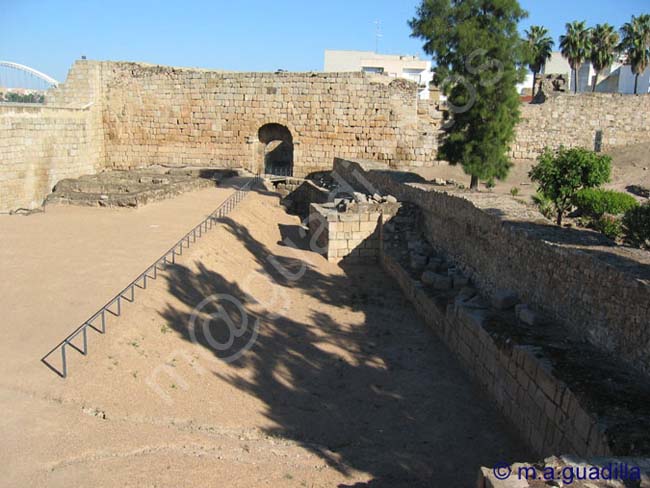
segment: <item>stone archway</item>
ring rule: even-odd
[[[262,126],[258,132],[258,138],[263,147],[264,163],[264,173],[283,176],[293,176],[293,159],[294,147],[292,134],[286,126],[275,123],[270,123]]]

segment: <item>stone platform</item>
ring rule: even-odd
[[[93,175],[85,175],[78,178],[61,180],[54,188],[53,192],[46,198],[46,204],[66,204],[84,206],[124,207],[138,207],[153,202],[173,197],[188,191],[217,185],[224,179],[238,175],[236,171],[227,169],[201,168],[167,168],[159,166],[145,169],[138,169],[122,171],[108,171]]]

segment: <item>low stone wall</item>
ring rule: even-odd
[[[399,208],[399,204],[394,203],[374,204],[361,204],[355,205],[344,212],[338,212],[334,203],[326,204],[314,204],[310,206],[309,224],[310,234],[330,262],[339,262],[344,260],[348,263],[376,263],[379,251],[379,237],[378,222],[381,215],[391,216],[395,214]]]
[[[409,276],[399,263],[386,253],[382,251],[380,264],[399,284],[405,295],[425,321],[445,343],[451,352],[455,354],[468,372],[488,393],[495,400],[500,411],[504,414],[535,453],[542,456],[560,452],[588,456],[611,455],[608,438],[597,426],[595,417],[583,408],[573,392],[554,376],[548,365],[537,359],[532,348],[523,347],[511,342],[498,344],[486,329],[483,311],[466,307],[461,303],[440,308],[418,283]]]
[[[333,172],[359,191],[389,193],[402,202],[411,202],[421,208],[427,237],[432,245],[462,265],[485,295],[490,296],[498,289],[510,289],[537,311],[568,327],[575,336],[619,357],[638,370],[650,376],[650,260],[646,252],[608,247],[592,233],[558,228],[547,222],[521,221],[509,216],[508,212],[499,208],[480,209],[470,201],[471,195],[454,195],[421,189],[412,185],[397,183],[386,171],[365,171],[361,163],[336,159]]]
[[[306,219],[309,215],[311,203],[327,203],[329,196],[328,190],[318,187],[313,181],[295,178],[289,178],[279,182],[274,186],[282,198],[282,205],[291,213],[296,214]]]

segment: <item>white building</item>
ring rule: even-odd
[[[596,88],[596,92],[607,93],[613,93],[634,94],[635,75],[633,74],[630,66],[624,64],[624,58],[620,58],[609,68],[600,73]],[[563,57],[561,53],[556,51],[552,53],[552,57],[546,64],[542,72],[544,74],[564,74],[570,81],[570,91],[574,92],[575,78],[567,59]],[[590,62],[586,62],[579,68],[578,79],[578,92],[591,92],[596,74]],[[639,76],[638,89],[638,94],[645,94],[650,92],[650,67]]]
[[[422,60],[416,56],[406,55],[396,55],[380,54],[370,51],[325,50],[324,72],[355,72],[359,71],[373,73],[383,74],[391,77],[408,79],[417,83],[420,88],[419,96],[423,99],[429,99],[429,84],[433,79],[432,65],[431,61]]]

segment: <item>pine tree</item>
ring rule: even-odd
[[[447,96],[453,119],[447,130],[447,136],[438,151],[438,158],[446,160],[453,164],[461,164],[466,174],[471,175],[471,188],[477,188],[479,180],[505,179],[512,164],[508,158],[509,144],[514,138],[514,128],[519,119],[520,99],[515,86],[525,78],[525,48],[517,29],[518,22],[527,15],[516,0],[422,0],[415,17],[409,22],[413,37],[424,39],[424,51],[433,57],[437,65],[435,80]]]

